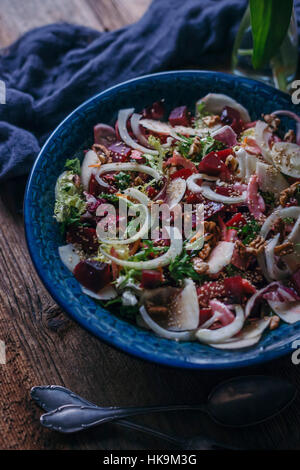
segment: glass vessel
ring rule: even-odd
[[[294,79],[297,71],[298,53],[298,37],[296,23],[295,11],[293,11],[289,28],[287,34],[276,55],[262,68],[257,70],[253,68],[252,61],[253,44],[250,13],[250,8],[248,6],[242,19],[234,44],[232,58],[232,72],[237,75],[251,78],[262,81],[283,91],[289,91],[289,86]]]

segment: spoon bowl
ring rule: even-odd
[[[294,400],[297,392],[295,386],[280,377],[262,376],[251,375],[249,376],[235,377],[215,387],[209,395],[206,410],[213,419],[221,425],[230,426],[247,426],[256,424],[272,417],[280,412]]]

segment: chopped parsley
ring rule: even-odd
[[[177,282],[182,280],[186,278],[190,278],[195,281],[206,281],[206,276],[202,274],[198,274],[195,270],[192,263],[190,254],[183,250],[181,254],[177,255],[173,261],[169,264],[169,268],[170,276]]]
[[[214,139],[214,138],[210,136],[207,136],[201,139],[202,147],[202,158],[212,151],[216,151],[224,149],[224,147],[225,147],[223,143]]]
[[[180,134],[177,135],[183,140],[178,141],[177,146],[177,148],[180,154],[186,158],[188,158],[191,145],[193,144],[194,138],[186,137]]]
[[[225,265],[225,270],[228,276],[231,277],[238,275],[242,275],[241,276],[244,274],[241,270],[237,268],[232,264],[231,263],[226,266]]]
[[[119,201],[119,197],[114,194],[101,193],[96,197],[99,199],[104,199],[112,203],[118,203]]]
[[[283,218],[284,223],[287,224],[292,224],[294,223],[294,219],[291,217],[285,217],[287,218]]]
[[[131,180],[131,178],[130,174],[120,171],[118,174],[114,175],[114,178],[116,182],[116,184],[119,190],[124,190],[128,188],[130,184]]]
[[[148,139],[148,142],[150,146],[154,149],[158,151],[158,155],[151,159],[151,166],[157,168],[155,169],[162,173],[163,165],[163,161],[165,157],[169,150],[163,147],[160,140],[152,135],[150,135]]]
[[[154,246],[154,242],[150,240],[143,240],[144,248],[139,252],[134,255],[130,258],[128,259],[135,261],[147,261],[150,257],[154,255],[159,254],[168,250],[168,247],[156,246]]]
[[[67,159],[66,163],[65,164],[65,169],[72,172],[72,173],[80,175],[81,171],[81,169],[80,160],[77,158],[73,158],[75,159]]]
[[[86,211],[86,203],[83,198],[82,190],[81,186],[77,187],[74,183],[74,174],[70,171],[65,171],[58,179],[56,185],[56,198],[54,210],[54,215],[57,221],[62,224],[61,228],[63,233],[67,225],[79,224],[80,216]]]
[[[137,280],[139,280],[142,271],[131,268],[124,268],[124,274],[123,274],[113,283],[116,284],[116,285],[118,289],[123,289],[131,285],[136,284]]]
[[[122,300],[121,296],[116,298],[105,302],[104,301],[100,301],[101,305],[105,308],[113,308],[120,316],[128,319],[131,320],[135,319],[136,316],[139,312],[139,306],[138,304],[133,306],[122,305]]]
[[[238,230],[238,235],[242,238],[242,242],[246,245],[256,238],[257,234],[259,233],[261,228],[257,221],[255,220],[250,220],[248,223],[239,229]]]
[[[216,140],[210,136],[205,137],[201,138],[201,149],[198,154],[193,156],[193,161],[200,162],[209,152],[221,150],[225,147],[223,143]],[[178,141],[177,146],[178,152],[186,158],[189,158],[189,154],[192,143],[193,144],[195,137],[186,137],[180,134],[178,134],[182,140]]]
[[[201,118],[209,115],[210,113],[205,110],[205,107],[206,105],[204,101],[201,101],[196,104],[196,116],[199,118]]]

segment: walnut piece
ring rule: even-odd
[[[220,237],[220,229],[215,222],[211,221],[205,221],[204,224],[204,245],[200,252],[199,250],[198,256],[203,260],[205,260],[209,255],[212,250],[217,243]]]
[[[285,236],[285,224],[283,220],[284,219],[278,218],[274,224],[273,226],[273,230],[275,234],[280,234],[279,241],[280,243],[284,240]]]
[[[280,195],[279,201],[281,206],[284,207],[288,201],[295,193],[297,189],[300,185],[300,182],[296,182],[281,192]]]
[[[134,184],[135,186],[142,185],[143,183],[143,181],[141,177],[139,176],[137,176],[134,180]]]
[[[252,254],[256,256],[261,253],[262,253],[265,247],[266,243],[266,242],[263,237],[262,238],[259,234],[254,240],[250,242],[250,243],[246,248],[246,252],[250,254]]]
[[[205,274],[208,270],[209,267],[208,264],[199,257],[195,257],[192,261],[194,270],[199,274]]]
[[[271,114],[264,114],[263,117],[265,121],[268,125],[272,131],[277,131],[280,124],[280,119],[275,116]]]
[[[201,140],[199,136],[196,136],[194,139],[189,151],[188,156],[192,159],[196,157],[201,151],[202,147]]]
[[[244,245],[240,240],[235,241],[235,245],[242,260],[248,260],[250,256],[256,256],[261,253],[264,249],[266,244],[265,240],[260,236],[257,236],[248,246]]]
[[[280,318],[276,315],[272,316],[272,317],[270,321],[269,328],[271,330],[273,330],[277,329],[280,323]]]
[[[285,256],[285,255],[293,253],[294,249],[294,246],[292,242],[290,241],[288,241],[286,242],[276,246],[274,249],[274,251],[275,255],[280,256]]]
[[[92,149],[97,155],[99,159],[102,164],[106,163],[110,163],[112,162],[111,153],[104,145],[99,144],[95,143],[97,144],[93,144]]]
[[[209,255],[212,250],[212,248],[209,243],[205,243],[200,252],[199,250],[198,256],[203,260],[205,260]]]
[[[209,127],[211,127],[215,125],[220,122],[220,116],[218,115],[213,115],[209,116],[206,116],[202,118],[202,121]]]
[[[212,247],[215,246],[219,239],[220,235],[220,229],[215,222],[211,221],[205,221],[204,224],[204,238],[205,242],[209,242],[209,243]]]
[[[296,143],[296,137],[295,132],[291,129],[284,135],[284,139],[283,139],[285,142]]]
[[[234,172],[237,170],[238,166],[238,161],[233,155],[229,155],[226,159],[225,164],[229,169],[230,170]]]

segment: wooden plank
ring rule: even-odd
[[[6,46],[15,40],[22,34],[32,28],[55,22],[68,22],[78,24],[82,24],[86,26],[100,30],[103,30],[102,24],[96,16],[85,0],[31,0],[27,1],[19,0],[1,0],[0,11],[0,47]]]
[[[112,30],[120,28],[127,24],[133,23],[139,19],[146,10],[152,0],[87,0],[89,5],[99,20],[106,30]]]

